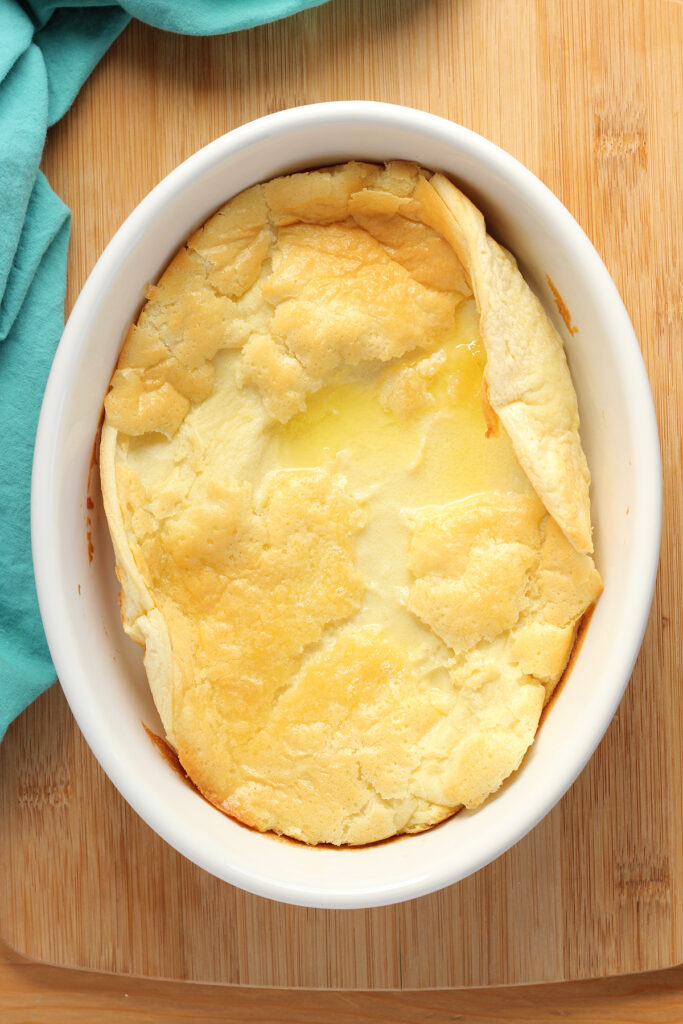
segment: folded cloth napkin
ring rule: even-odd
[[[56,679],[41,624],[32,569],[29,520],[31,464],[40,403],[54,353],[62,328],[70,212],[50,187],[39,168],[47,128],[62,117],[104,52],[133,17],[169,31],[198,35],[222,34],[278,19],[325,2],[317,0],[149,0],[0,0],[0,740],[13,718]]]

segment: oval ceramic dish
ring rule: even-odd
[[[32,503],[33,554],[41,612],[56,669],[74,715],[97,759],[126,800],[171,846],[214,875],[258,895],[301,905],[336,908],[369,907],[418,897],[464,878],[503,853],[547,814],[583,768],[606,729],[624,692],[643,636],[656,576],[661,518],[661,481],[657,430],[648,383],[638,344],[615,285],[587,237],[556,197],[515,159],[471,131],[424,112],[372,102],[339,102],[285,110],[234,130],[193,155],[159,184],[132,213],[104,251],[77,300],[56,354],[43,402],[35,450]],[[142,304],[146,282],[155,281],[176,249],[218,206],[250,184],[294,170],[351,160],[407,159],[446,173],[483,209],[490,233],[511,250],[552,316],[565,342],[581,412],[583,442],[593,478],[592,500],[596,562],[606,585],[568,680],[557,695],[520,770],[476,812],[462,812],[430,832],[358,849],[311,848],[247,830],[208,804],[162,758],[143,727],[162,733],[142,664],[142,653],[121,631],[113,557],[97,485],[89,488],[93,450],[104,397],[126,330]],[[557,313],[552,287],[561,295],[577,330],[570,334]]]

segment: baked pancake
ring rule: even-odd
[[[100,459],[103,496],[117,561],[124,629],[145,648],[145,668],[163,726],[189,776],[212,804],[246,824],[311,843],[360,844],[427,828],[463,806],[478,807],[519,766],[572,650],[579,621],[602,589],[592,558],[588,472],[579,437],[577,404],[561,341],[509,255],[487,236],[482,216],[450,182],[408,163],[352,164],[282,177],[235,196],[186,242],[155,286],[126,340],[106,400]]]

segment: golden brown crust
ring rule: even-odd
[[[383,167],[358,163],[278,179],[236,196],[189,239],[165,271],[126,340],[107,400],[101,447],[101,479],[122,589],[121,615],[127,632],[145,647],[145,666],[165,730],[190,778],[211,802],[240,821],[311,843],[360,844],[428,828],[463,806],[476,807],[517,768],[534,736],[543,706],[566,664],[578,619],[602,586],[591,559],[570,544],[547,511],[562,519],[520,469],[504,427],[494,431],[496,376],[486,364],[491,406],[482,377],[485,363],[469,281],[482,293],[467,251],[459,249],[441,200],[417,166],[399,161]],[[557,401],[566,403],[567,380],[556,376]]]

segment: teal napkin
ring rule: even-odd
[[[31,461],[41,400],[54,352],[62,330],[70,211],[52,190],[39,167],[47,129],[64,115],[95,65],[132,17],[170,31],[198,35],[221,34],[279,19],[326,0],[127,0],[98,2],[89,0],[0,0],[0,437],[3,443],[0,452],[0,740],[10,722],[56,678],[41,624],[31,562],[29,513]]]

